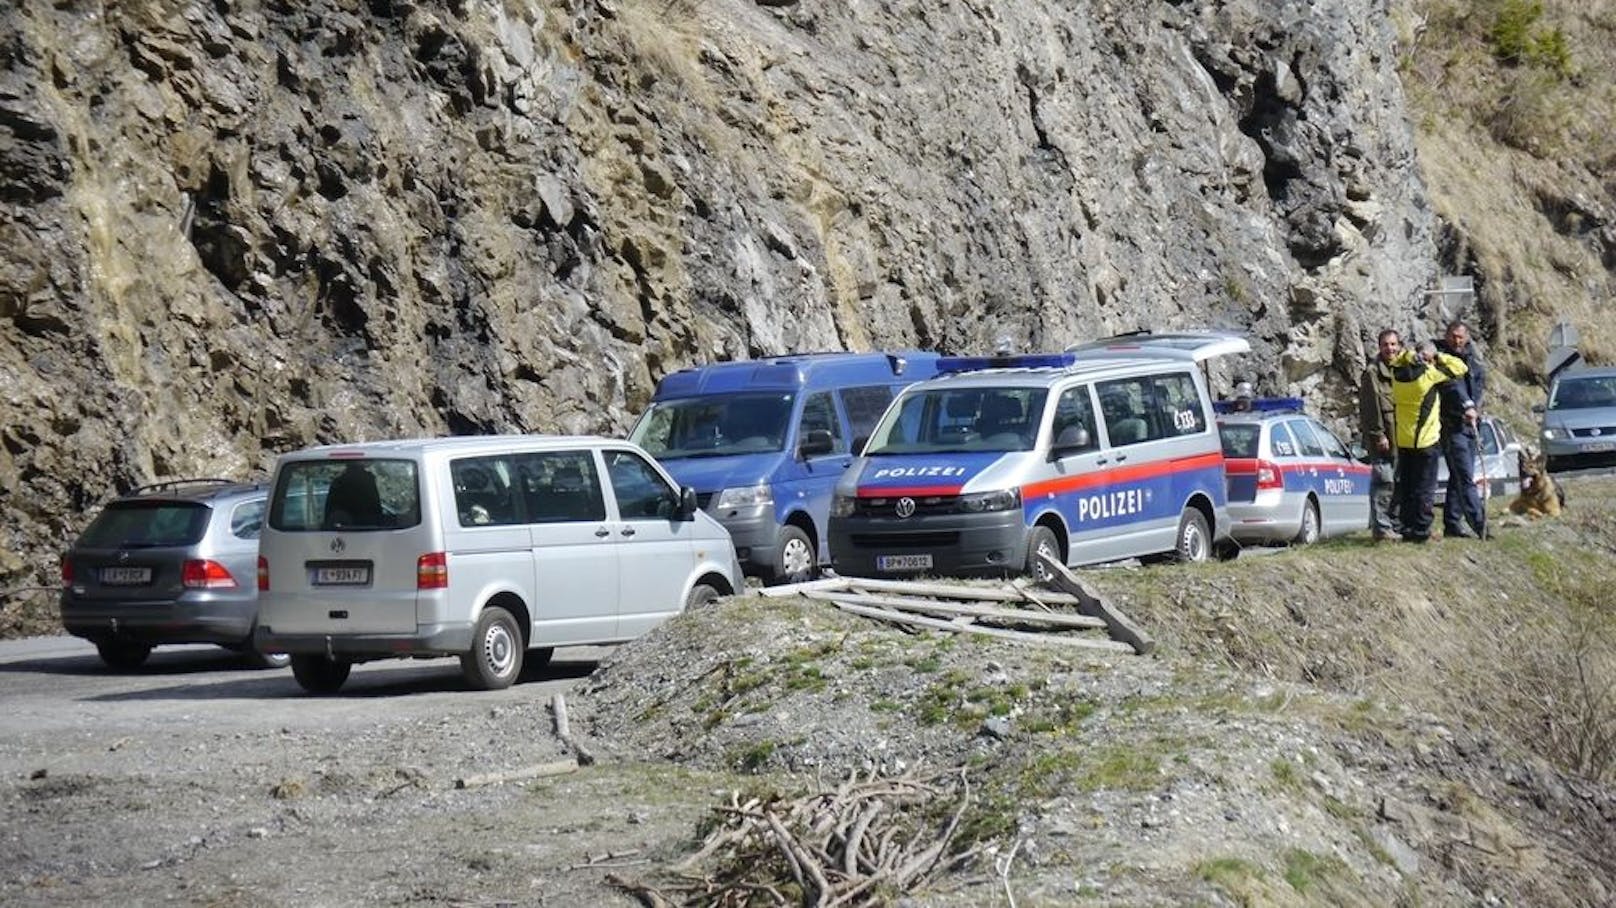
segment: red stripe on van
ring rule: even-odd
[[[1022,489],[1024,499],[1028,500],[1046,495],[1064,493],[1104,484],[1135,481],[1221,466],[1226,462],[1221,452],[1205,454],[1135,465],[1108,468],[1073,476],[1027,484]]]

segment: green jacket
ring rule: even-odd
[[[1396,446],[1392,368],[1376,356],[1364,370],[1361,379],[1359,397],[1360,436],[1371,458],[1390,457]],[[1383,456],[1377,446],[1383,437],[1391,447]]]
[[[1397,448],[1406,449],[1424,449],[1437,445],[1441,436],[1439,398],[1441,386],[1469,370],[1464,361],[1448,354],[1438,352],[1428,365],[1413,350],[1405,349],[1390,361],[1393,380],[1392,389]]]

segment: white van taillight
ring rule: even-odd
[[[73,581],[73,571],[72,564],[68,556],[64,555],[61,559],[60,566],[60,573],[63,586],[70,586]]]
[[[182,585],[187,588],[198,589],[231,589],[237,586],[235,579],[223,565],[211,560],[187,560],[182,567]]]
[[[434,552],[420,556],[417,563],[417,590],[446,589],[448,585],[448,577],[446,553],[442,552]]]
[[[1258,460],[1256,468],[1257,484],[1257,490],[1282,489],[1284,484],[1282,472],[1276,464],[1266,460]]]
[[[260,555],[257,560],[257,588],[259,592],[269,591],[270,587],[269,566],[267,560],[264,556]]]

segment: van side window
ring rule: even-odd
[[[461,526],[498,526],[523,523],[516,490],[513,483],[514,469],[508,456],[488,456],[456,459],[449,462],[457,515]]]
[[[1122,446],[1144,442],[1163,436],[1154,429],[1147,418],[1151,413],[1150,378],[1138,377],[1101,382],[1096,386],[1100,396],[1101,411],[1105,421],[1111,446]]]
[[[597,522],[607,519],[604,496],[592,452],[588,450],[521,454],[516,456],[515,461],[528,521],[534,523]]]
[[[1152,376],[1151,381],[1155,397],[1155,406],[1158,419],[1157,431],[1164,437],[1198,434],[1206,430],[1205,410],[1193,378],[1186,373]]]
[[[867,438],[873,430],[874,426],[889,405],[894,396],[892,389],[884,384],[840,389],[838,393],[841,398],[854,438]]]
[[[678,509],[679,495],[648,462],[632,452],[613,450],[604,452],[607,472],[617,500],[619,515],[623,520],[650,519],[673,519]]]
[[[1297,440],[1301,455],[1309,457],[1324,457],[1324,451],[1314,434],[1310,426],[1303,420],[1292,420],[1288,424]]]
[[[811,395],[805,402],[800,422],[797,437],[799,445],[811,431],[828,431],[833,439],[833,453],[846,453],[848,449],[847,441],[842,432],[831,395],[827,391]]]
[[[1275,457],[1292,457],[1297,456],[1298,450],[1290,432],[1283,423],[1273,423],[1270,428],[1270,446]]]
[[[1098,448],[1098,435],[1088,386],[1081,386],[1063,391],[1057,401],[1052,431],[1053,445],[1076,452]]]

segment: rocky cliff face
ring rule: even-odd
[[[0,476],[0,588],[48,577],[53,554],[106,494],[156,477],[260,471],[276,452],[322,441],[467,431],[622,431],[665,371],[707,360],[822,349],[914,346],[976,352],[1005,336],[1032,350],[1137,327],[1230,327],[1251,331],[1260,352],[1239,369],[1274,387],[1339,401],[1373,329],[1406,322],[1437,269],[1432,222],[1415,165],[1384,0],[1169,3],[948,0],[442,0],[25,2],[0,20]]]

